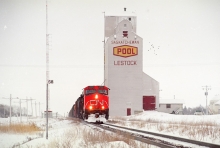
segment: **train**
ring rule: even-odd
[[[82,119],[89,122],[105,122],[109,117],[109,95],[108,97],[109,91],[110,90],[108,87],[104,86],[89,86],[85,87],[80,95],[73,105],[70,111],[69,112],[69,117],[73,117]]]

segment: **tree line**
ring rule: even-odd
[[[10,106],[6,105],[0,104],[0,117],[3,118],[8,118],[10,115]],[[11,116],[20,116],[20,108],[16,106],[12,106],[11,109]],[[27,115],[26,112],[27,111],[25,107],[21,108],[22,111],[21,112],[22,116],[26,116]]]

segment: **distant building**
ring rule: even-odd
[[[220,95],[215,96],[211,101],[210,99],[210,105],[208,106],[208,110],[209,114],[220,114]]]
[[[137,17],[133,14],[129,14],[125,13],[119,16],[105,16],[105,47],[104,60],[105,64],[104,73],[105,85],[110,88],[109,95],[110,116],[122,116],[135,114],[143,111],[144,110],[155,110],[155,108],[158,108],[159,98],[159,83],[154,79],[145,73],[143,71],[143,39],[136,34],[136,23]]]
[[[173,99],[160,99],[159,105],[159,109],[158,107],[157,111],[162,112],[174,114],[182,114],[184,101],[183,100]]]

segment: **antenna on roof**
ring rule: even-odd
[[[124,8],[124,11],[126,11],[126,8]]]

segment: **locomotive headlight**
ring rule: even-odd
[[[96,99],[98,99],[98,95],[96,93],[95,98]]]
[[[93,107],[91,106],[89,106],[90,111]]]
[[[102,109],[105,109],[104,105],[103,107],[102,105]]]

